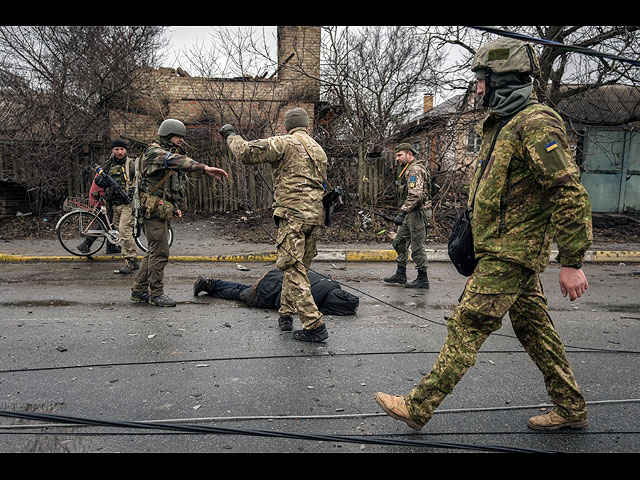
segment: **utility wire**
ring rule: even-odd
[[[487,32],[506,37],[514,38],[532,43],[541,44],[559,50],[567,52],[573,52],[595,57],[604,58],[630,64],[640,68],[640,60],[637,60],[616,55],[600,52],[589,48],[573,45],[569,45],[559,42],[546,39],[542,39],[514,32],[486,26],[468,26],[466,27]]]
[[[200,433],[246,435],[263,437],[297,439],[302,440],[324,441],[376,445],[422,447],[457,449],[511,453],[561,453],[553,451],[493,445],[471,445],[458,443],[392,439],[343,436],[337,435],[324,435],[245,429],[203,426],[184,424],[164,424],[122,421],[113,421],[47,414],[42,414],[15,412],[0,410],[0,416],[41,421],[55,421],[64,424],[81,424],[95,426],[102,426],[156,430],[168,430],[186,433]]]

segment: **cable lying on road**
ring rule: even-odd
[[[120,428],[131,428],[153,430],[168,430],[186,433],[199,433],[245,435],[264,437],[336,442],[341,443],[351,443],[375,445],[423,447],[471,450],[478,451],[512,453],[561,453],[556,451],[534,449],[493,445],[473,445],[457,443],[408,440],[397,439],[393,440],[375,437],[356,437],[336,435],[324,435],[245,429],[213,427],[183,424],[163,424],[148,422],[111,421],[57,415],[13,412],[0,410],[0,416],[32,420],[53,421],[63,424],[78,424],[96,426],[104,426]]]

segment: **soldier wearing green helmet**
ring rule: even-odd
[[[165,294],[163,280],[165,267],[168,262],[169,255],[168,228],[170,220],[174,215],[181,217],[180,205],[183,201],[185,185],[185,172],[203,173],[217,179],[229,177],[224,170],[195,161],[187,156],[182,146],[186,135],[186,127],[180,120],[168,119],[162,122],[158,130],[158,137],[146,149],[142,157],[142,178],[140,186],[140,207],[144,232],[148,242],[148,250],[143,259],[132,287],[131,300],[163,307],[173,307],[177,303]]]
[[[477,265],[466,285],[460,303],[448,320],[446,341],[430,373],[405,396],[394,396],[379,392],[373,397],[387,414],[419,431],[429,421],[435,410],[475,362],[477,352],[490,334],[501,327],[503,318],[508,314],[517,337],[543,375],[547,391],[555,406],[549,413],[529,418],[528,427],[537,430],[556,430],[562,428],[582,428],[588,425],[586,402],[577,384],[562,342],[551,320],[539,275],[547,266],[550,258],[552,237],[556,237],[560,270],[559,281],[562,294],[573,301],[586,291],[588,283],[582,268],[584,256],[592,241],[591,207],[588,195],[579,180],[579,171],[572,157],[563,120],[553,109],[538,102],[532,87],[531,75],[537,75],[538,63],[532,47],[515,39],[499,39],[480,48],[473,61],[472,68],[478,80],[477,91],[490,111],[475,129],[483,139],[470,189],[471,224]]]

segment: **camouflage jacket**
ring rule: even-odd
[[[102,170],[117,182],[127,193],[131,193],[131,188],[135,173],[135,160],[128,156],[121,160],[119,160],[112,154],[111,154],[104,165]]]
[[[273,169],[274,197],[274,216],[309,225],[320,225],[324,224],[322,199],[325,191],[327,171],[327,157],[321,146],[310,137],[304,128],[297,128],[285,135],[246,142],[240,135],[230,135],[226,140],[233,154],[245,164],[253,164],[270,163]]]
[[[140,188],[141,193],[150,193],[166,174],[172,171],[175,172],[152,194],[166,199],[172,203],[177,204],[181,203],[184,197],[186,180],[184,172],[204,172],[205,165],[186,156],[181,148],[172,145],[160,138],[159,138],[146,148],[142,158],[142,180]]]
[[[430,193],[431,184],[429,171],[424,164],[417,160],[408,164],[404,170],[404,183],[401,187],[401,196],[404,197],[404,202],[400,209],[403,212],[410,212],[416,210],[425,210],[431,208]]]
[[[499,120],[495,114],[490,114],[476,128],[483,139],[478,158],[478,165],[471,183],[469,205],[477,187],[472,223],[476,257],[489,256],[517,263],[537,272],[543,272],[549,261],[552,240],[555,235],[559,252],[556,259],[563,267],[582,263],[586,251],[592,242],[591,204],[587,193],[579,179],[579,170],[572,158],[563,121],[555,111],[546,106],[533,101],[510,120],[498,133],[493,150],[489,153],[495,136]],[[478,179],[483,161],[488,161],[481,183]]]

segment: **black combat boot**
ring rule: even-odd
[[[406,271],[406,265],[402,265],[398,264],[396,273],[393,276],[382,279],[387,283],[391,283],[404,284],[407,282]]]
[[[292,317],[288,315],[281,315],[278,321],[280,330],[283,331],[292,331],[292,327],[293,321]]]
[[[193,288],[193,294],[194,296],[198,296],[200,292],[207,292],[208,294],[209,288],[209,283],[208,279],[204,278],[203,276],[199,276],[195,282]]]
[[[418,269],[418,275],[416,279],[412,282],[406,284],[404,288],[414,288],[429,289],[429,282],[427,274],[427,268]]]
[[[293,332],[292,337],[296,340],[310,342],[322,342],[328,338],[328,332],[324,323],[319,327],[312,329],[307,329],[297,330]]]
[[[119,245],[115,245],[107,241],[106,254],[117,254],[121,253],[121,248]]]
[[[95,240],[92,238],[85,238],[83,242],[80,243],[77,247],[77,248],[81,253],[88,254],[92,245],[93,244]]]

